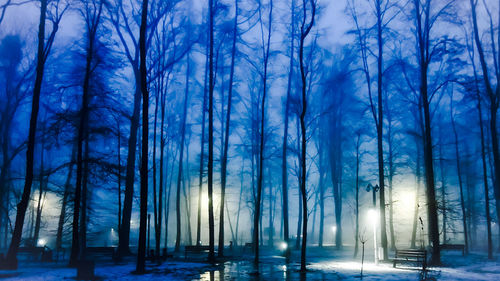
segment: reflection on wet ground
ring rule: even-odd
[[[326,273],[321,271],[311,270],[307,271],[306,273],[300,272],[300,264],[291,263],[287,265],[281,264],[271,261],[265,261],[256,266],[250,261],[242,261],[232,262],[232,261],[207,269],[204,273],[200,274],[199,280],[206,281],[220,281],[243,280],[270,280],[274,281],[305,280],[336,280],[343,279],[335,273],[330,272]]]

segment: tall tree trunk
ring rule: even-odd
[[[235,14],[233,26],[233,36],[231,54],[231,60],[230,73],[228,95],[228,101],[226,115],[225,128],[223,148],[223,152],[221,164],[221,196],[219,224],[219,233],[218,254],[219,258],[224,256],[224,215],[225,193],[226,184],[227,166],[228,150],[229,144],[230,124],[232,101],[232,95],[234,74],[234,70],[236,51],[236,43],[238,32],[237,28],[238,26],[238,0],[235,0]]]
[[[201,245],[201,224],[202,192],[203,178],[204,166],[205,130],[206,121],[207,93],[208,72],[209,50],[209,44],[207,44],[206,52],[205,71],[205,78],[203,96],[202,109],[202,116],[200,148],[199,176],[198,198],[197,207],[197,232],[196,245]]]
[[[263,54],[263,61],[264,71],[262,79],[263,87],[263,92],[261,104],[260,137],[258,170],[257,189],[257,195],[255,205],[253,239],[255,250],[254,264],[259,264],[259,222],[261,219],[261,212],[263,181],[263,172],[264,168],[263,164],[264,160],[264,155],[265,115],[265,106],[267,91],[268,67],[268,63],[270,51],[270,42],[272,30],[272,22],[273,0],[270,0],[269,4],[268,27],[267,41],[262,41],[266,46],[262,48]],[[261,20],[261,31],[263,34],[262,22]]]
[[[157,255],[159,258],[160,254],[161,231],[162,225],[163,204],[164,202],[164,175],[166,172],[166,168],[164,172],[164,160],[165,138],[165,128],[164,123],[165,119],[166,95],[166,90],[164,87],[164,76],[162,76],[160,80],[160,89],[159,94],[161,95],[160,99],[161,105],[161,110],[160,133],[160,152],[159,175],[159,181],[158,186],[159,190],[158,201],[159,199],[158,210],[158,233],[156,234],[156,238],[158,241],[156,245],[157,249]],[[167,242],[165,239],[165,254],[167,249],[166,242]],[[162,63],[164,62],[162,59]]]
[[[88,219],[87,220],[88,212],[88,188],[89,166],[88,162],[89,158],[89,141],[88,130],[85,134],[85,150],[83,170],[82,187],[81,207],[80,230],[80,234],[81,236],[79,240],[80,246],[80,250],[79,254],[81,260],[86,258],[86,256],[87,227]]]
[[[183,114],[180,134],[181,138],[180,147],[179,163],[178,170],[177,186],[176,199],[176,222],[177,228],[176,235],[175,252],[180,251],[181,235],[181,208],[180,204],[181,188],[181,182],[183,179],[183,161],[185,140],[185,136],[187,115],[187,109],[189,86],[189,58],[189,54],[187,57],[186,84],[183,109]]]
[[[118,210],[117,223],[117,227],[118,233],[120,233],[121,225],[122,208],[121,189],[121,179],[122,175],[121,162],[121,140],[120,123],[121,122],[117,121],[117,158],[118,166],[117,177],[118,187],[117,185],[118,191]]]
[[[42,138],[40,146],[41,147],[40,158],[39,186],[38,195],[35,224],[33,238],[32,236],[33,245],[37,247],[39,235],[41,223],[41,219],[43,206],[43,201],[45,193],[45,165],[45,159],[44,155],[45,149],[45,123],[43,120],[41,126],[42,124],[41,132],[43,137]]]
[[[388,169],[388,181],[389,203],[389,228],[391,241],[390,245],[390,249],[394,251],[396,249],[394,223],[394,212],[393,189],[393,181],[395,173],[394,153],[393,134],[393,117],[389,107],[389,97],[387,96],[383,102],[385,106],[386,113],[387,127],[387,136],[386,134],[387,141],[388,157],[387,161]]]
[[[241,206],[243,190],[244,184],[243,186],[244,180],[244,166],[242,163],[242,168],[240,178],[240,190],[238,203],[238,207],[236,223],[235,230],[236,234],[235,245],[236,247],[238,244],[239,230],[239,226],[240,216]]]
[[[473,60],[471,60],[473,67],[475,82],[475,88],[477,101],[477,105],[479,121],[480,130],[481,146],[481,155],[483,174],[483,181],[485,201],[485,211],[487,231],[488,251],[488,259],[493,259],[492,231],[491,230],[491,218],[489,197],[488,178],[486,160],[486,150],[484,129],[483,120],[480,91],[478,84],[478,79],[476,70],[475,65]]]
[[[459,143],[457,131],[455,122],[453,114],[453,96],[451,96],[450,107],[450,118],[454,135],[455,145],[455,152],[457,171],[457,175],[459,183],[460,204],[461,208],[462,218],[462,224],[464,236],[464,241],[465,253],[468,254],[468,243],[469,241],[467,224],[466,220],[467,220],[464,195],[463,188],[463,183],[461,165],[461,161],[459,150]]]
[[[289,239],[289,232],[288,195],[288,176],[287,159],[288,137],[288,129],[290,105],[290,99],[293,75],[294,65],[294,50],[295,28],[295,0],[292,0],[291,7],[291,25],[292,29],[291,31],[290,54],[289,72],[288,75],[287,90],[285,110],[284,114],[285,114],[284,126],[283,143],[282,166],[282,184],[283,222],[283,239],[287,245],[286,256],[288,260],[290,254]]]
[[[482,70],[484,83],[486,87],[486,92],[490,101],[490,109],[489,107],[490,115],[490,130],[492,147],[493,161],[493,172],[492,174],[494,190],[494,194],[496,202],[496,208],[497,218],[500,218],[500,154],[498,141],[497,120],[497,112],[499,105],[498,99],[500,92],[500,77],[496,77],[497,84],[494,90],[493,88],[488,71],[488,67],[485,56],[479,33],[478,28],[476,9],[477,1],[470,0],[471,9],[474,33],[474,38],[478,52]],[[497,223],[499,230],[500,232],[500,223]],[[500,56],[500,52],[493,56]],[[498,238],[500,242],[500,234]]]
[[[214,246],[214,235],[215,237],[214,228],[213,190],[213,133],[214,129],[213,126],[214,120],[213,116],[214,82],[214,63],[213,59],[214,55],[214,5],[213,0],[209,0],[209,109],[208,107],[209,113],[209,138],[208,143],[209,147],[208,160],[208,200],[209,222],[209,250],[208,259],[211,263],[215,263]]]
[[[319,203],[320,211],[319,232],[318,243],[319,247],[323,247],[324,225],[324,203],[325,199],[324,182],[324,161],[323,156],[324,158],[323,150],[324,148],[323,143],[323,139],[320,139],[319,154],[319,189]],[[320,133],[320,138],[324,137]]]
[[[354,258],[356,258],[358,253],[359,245],[359,190],[359,179],[360,157],[361,134],[360,132],[359,132],[358,131],[356,138],[356,166],[355,193],[355,227],[355,241]]]
[[[443,243],[447,243],[447,214],[446,203],[447,205],[446,198],[446,184],[444,168],[443,142],[442,133],[443,130],[440,130],[439,139],[439,156],[440,154],[439,162],[441,182],[441,198],[442,202],[441,206],[442,210],[442,227],[443,239]]]
[[[79,231],[85,230],[79,228],[82,189],[82,182],[84,175],[83,143],[88,137],[88,121],[90,97],[90,82],[92,73],[94,68],[92,64],[94,58],[96,35],[102,9],[102,1],[98,11],[91,11],[95,14],[91,15],[86,13],[85,18],[87,23],[88,43],[86,55],[86,59],[85,74],[83,84],[82,104],[79,115],[80,119],[79,121],[77,141],[77,163],[76,180],[73,217],[73,232],[71,252],[69,266],[74,266],[79,257],[82,245],[80,239],[81,239]],[[84,200],[86,200],[86,194],[84,194]],[[86,183],[83,183],[84,184],[86,190]],[[82,219],[86,219],[84,215]]]
[[[305,118],[307,109],[306,80],[306,74],[304,64],[304,42],[314,23],[314,19],[316,10],[316,3],[312,0],[310,1],[312,12],[310,22],[306,25],[307,15],[306,0],[303,0],[303,19],[301,29],[301,33],[299,51],[299,60],[302,85],[301,93],[302,103],[302,109],[300,115],[301,139],[301,176],[300,187],[302,199],[303,219],[302,241],[301,250],[301,265],[300,269],[302,273],[306,271],[306,257],[307,235],[307,224],[308,220],[307,201],[306,178],[307,173],[306,166],[306,150],[307,140]]]
[[[299,140],[300,136],[300,123],[299,121],[300,117],[300,113],[297,117],[296,127],[297,143],[297,152],[298,150],[297,156],[299,164],[297,176],[298,178],[298,187],[297,185],[298,191],[298,212],[297,221],[296,240],[295,249],[299,251],[301,243],[302,225],[303,210],[302,203],[302,195],[300,185],[301,187],[301,177],[302,167],[300,164],[301,159],[301,155],[300,153],[301,149]]]
[[[378,164],[379,180],[379,198],[380,218],[381,244],[383,252],[383,260],[388,260],[387,243],[386,221],[385,206],[385,189],[384,170],[383,147],[383,100],[382,93],[383,83],[382,79],[383,75],[383,40],[382,31],[383,27],[382,18],[382,0],[376,0],[377,28],[377,43],[378,47],[377,66],[377,81],[378,103],[377,101],[378,111],[377,136]]]
[[[136,272],[140,274],[145,273],[146,240],[147,209],[148,199],[148,151],[149,123],[148,118],[149,96],[147,78],[146,56],[147,52],[146,47],[146,41],[148,6],[148,0],[143,0],[142,6],[140,32],[139,46],[140,52],[140,83],[142,95],[142,151],[140,175],[141,180],[140,199],[140,217],[139,236]]]
[[[424,164],[427,208],[428,224],[428,233],[432,248],[432,252],[430,265],[438,265],[441,263],[439,243],[439,232],[435,183],[432,140],[431,133],[431,121],[430,104],[428,92],[428,69],[430,56],[429,50],[430,14],[430,1],[427,1],[423,13],[421,11],[421,4],[418,0],[414,0],[416,24],[417,48],[420,72],[420,96],[423,113],[423,122]],[[424,18],[424,22],[422,25],[422,15]]]
[[[417,231],[419,214],[418,210],[420,205],[419,204],[419,193],[421,182],[421,150],[420,141],[417,136],[415,136],[416,156],[416,172],[415,176],[416,180],[415,193],[414,206],[413,217],[413,221],[411,237],[411,244],[410,248],[415,249],[416,247],[416,235]]]
[[[33,167],[35,143],[35,139],[39,107],[40,94],[43,78],[45,59],[45,50],[44,46],[45,34],[45,25],[47,5],[47,0],[41,0],[40,16],[38,38],[37,64],[36,71],[36,77],[33,92],[32,103],[32,107],[27,148],[26,157],[26,176],[21,200],[17,206],[17,211],[15,225],[11,241],[8,252],[6,256],[6,263],[4,267],[8,269],[17,269],[17,253],[21,240],[22,232],[26,210],[28,206],[30,197],[33,178]]]
[[[161,91],[160,89],[161,85],[157,85],[155,96],[154,122],[153,127],[153,159],[152,163],[153,181],[153,212],[155,239],[155,257],[157,257],[157,262],[159,263],[161,232],[161,221],[159,221],[160,214],[158,206],[160,204],[162,204],[157,201],[161,201],[161,197],[157,195],[157,160],[156,156],[157,146],[157,132],[158,110],[160,101],[159,96]],[[159,58],[160,62],[159,65],[163,65],[161,63],[162,57]],[[162,133],[159,137],[163,138]],[[161,78],[158,79],[161,81]],[[160,173],[162,172],[160,169]]]
[[[125,185],[122,218],[121,227],[119,237],[118,254],[121,256],[126,255],[130,253],[129,245],[130,237],[130,224],[134,191],[135,165],[137,142],[137,133],[139,125],[140,113],[141,92],[140,87],[140,75],[138,71],[134,69],[134,75],[136,83],[136,88],[134,96],[133,112],[130,125],[130,135],[128,141],[127,163],[126,166]]]
[[[73,165],[76,160],[76,145],[72,150],[72,154],[68,169],[69,169],[67,177],[65,182],[61,208],[60,213],[58,220],[58,225],[56,235],[56,251],[59,253],[60,250],[62,250],[62,245],[64,225],[66,218],[66,214],[69,194],[70,194],[72,174],[73,174]]]

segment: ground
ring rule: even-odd
[[[183,253],[159,265],[148,263],[146,275],[135,275],[131,273],[135,268],[134,257],[116,264],[107,258],[97,259],[95,273],[100,280],[221,280],[337,280],[360,280],[361,259],[360,254],[355,260],[352,256],[352,250],[348,248],[341,251],[330,248],[310,248],[308,256],[308,271],[304,274],[299,273],[298,252],[294,252],[290,263],[286,264],[285,260],[277,251],[263,250],[258,270],[253,264],[250,253],[237,253],[232,257],[215,265],[211,265],[203,261],[203,257],[195,255],[184,260]],[[429,269],[427,277],[431,280],[500,280],[500,257],[489,262],[483,253],[473,253],[465,257],[456,252],[445,252],[442,257],[443,266]],[[7,280],[73,280],[77,274],[75,269],[66,267],[67,261],[61,261],[49,263],[43,263],[27,260],[21,260],[18,271],[0,271],[0,278]],[[391,263],[380,263],[376,266],[373,261],[373,255],[366,253],[364,265],[363,280],[419,280],[421,272],[411,265],[404,265],[393,268]]]

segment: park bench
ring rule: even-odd
[[[86,247],[86,249],[85,251],[87,256],[90,257],[96,258],[97,257],[109,257],[113,258],[115,254],[116,250],[115,252],[116,247]]]
[[[29,255],[33,260],[38,260],[41,258],[42,254],[44,251],[44,247],[19,247],[18,252],[18,253],[23,254]]]
[[[254,251],[253,250],[253,243],[249,242],[245,243],[245,244],[243,248],[243,252],[246,252],[248,250],[250,252]]]
[[[465,245],[463,244],[441,244],[440,247],[441,250],[455,250],[462,251],[462,255],[465,255]]]
[[[202,253],[206,253],[210,250],[210,246],[202,245],[186,245],[185,248],[185,259],[187,259],[187,258],[188,253],[194,253],[198,254]]]
[[[426,250],[422,249],[406,249],[404,250],[396,250],[395,257],[393,260],[393,267],[397,267],[396,266],[397,263],[415,263],[420,264],[422,265],[422,269],[425,271],[427,264],[427,254]]]

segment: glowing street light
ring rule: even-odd
[[[335,234],[337,230],[337,228],[334,224],[334,226],[331,227],[333,228],[331,228],[333,233]]]
[[[44,239],[39,239],[37,242],[38,245],[42,247],[44,247],[46,244],[46,240]]]
[[[286,242],[282,242],[281,244],[280,242],[280,248],[282,251],[286,251],[288,247],[288,246]]]
[[[375,259],[374,257],[375,263],[376,264],[378,264],[378,259],[377,240],[377,228],[378,214],[376,210],[377,209],[369,209],[368,212],[368,218],[371,222],[373,226],[374,247],[374,251]]]

